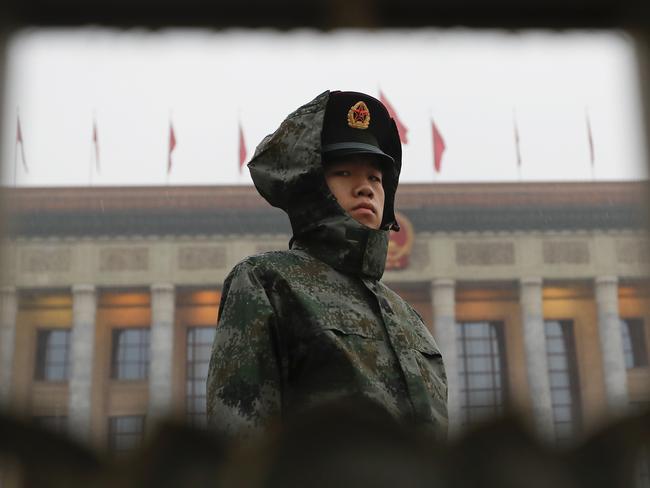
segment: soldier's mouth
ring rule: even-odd
[[[352,211],[362,213],[371,213],[375,215],[376,211],[373,205],[366,203],[361,203],[352,208]]]

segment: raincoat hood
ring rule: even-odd
[[[385,195],[383,219],[380,229],[373,229],[356,221],[340,206],[328,187],[325,178],[321,154],[323,122],[331,92],[326,91],[290,114],[273,134],[266,136],[256,149],[254,156],[248,165],[254,183],[258,191],[272,206],[280,208],[288,214],[293,232],[290,247],[304,250],[341,272],[379,280],[384,272],[390,229],[399,230],[394,213],[394,203],[401,167],[401,147],[397,130],[392,120],[393,134],[385,141],[381,141],[382,150],[393,158],[394,164],[383,168],[383,183]]]

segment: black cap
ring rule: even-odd
[[[362,92],[331,92],[324,118],[322,134],[322,153],[324,162],[357,154],[368,154],[377,156],[382,165],[391,166],[395,165],[395,158],[391,154],[390,147],[394,145],[395,131],[395,125],[387,110],[381,102],[373,97]]]

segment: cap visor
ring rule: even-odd
[[[323,147],[322,150],[323,155],[326,161],[344,158],[353,155],[365,154],[378,156],[382,162],[393,164],[395,160],[390,156],[374,145],[352,142],[347,143],[340,143],[330,144]]]

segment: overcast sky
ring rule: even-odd
[[[439,30],[316,33],[312,31],[277,32],[271,31],[117,31],[88,29],[73,31],[23,31],[10,41],[5,111],[3,165],[4,184],[13,184],[16,110],[20,112],[28,173],[18,160],[17,185],[106,185],[251,183],[248,173],[238,171],[238,119],[243,126],[249,158],[260,139],[274,130],[288,113],[326,89],[360,90],[376,96],[381,87],[409,131],[404,151],[403,182],[527,181],[534,180],[592,180],[585,114],[589,113],[595,149],[594,177],[598,180],[646,179],[639,90],[632,43],[621,33],[510,33],[493,31]],[[430,119],[434,118],[447,145],[440,174],[433,173]],[[169,117],[173,120],[177,140],[171,175],[166,176]],[[100,152],[100,171],[93,170],[92,115],[97,118]],[[517,169],[513,122],[516,112],[523,167]]]

